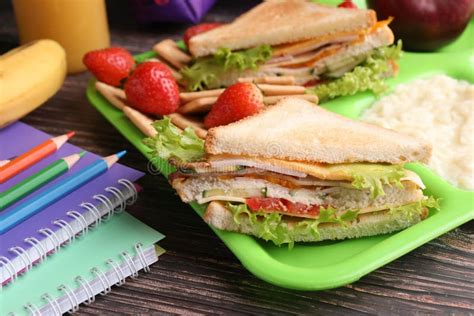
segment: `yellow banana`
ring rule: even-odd
[[[0,56],[0,128],[1,128],[19,119],[35,109],[55,94],[61,86],[64,80],[66,73],[66,57],[64,49],[55,41],[44,39],[25,44]]]

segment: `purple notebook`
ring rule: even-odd
[[[16,277],[20,272],[30,269],[32,263],[40,261],[48,254],[58,250],[60,245],[72,240],[76,234],[87,229],[91,223],[97,224],[101,221],[104,214],[113,214],[113,210],[124,209],[126,203],[104,189],[111,187],[117,187],[126,199],[132,199],[137,196],[132,184],[143,175],[143,173],[119,164],[115,164],[104,174],[88,183],[12,229],[0,236],[0,284],[4,283],[10,279]],[[0,130],[0,161],[19,155],[53,136],[49,135],[23,123],[19,122]],[[79,147],[66,143],[58,151],[4,183],[0,185],[0,191],[3,191],[27,177],[40,170],[57,159],[82,151]],[[54,186],[55,182],[66,176],[79,171],[88,164],[100,158],[99,156],[89,152],[68,172],[17,203],[37,194],[50,186]],[[58,219],[64,219],[70,226],[62,226],[52,223]],[[97,207],[91,209],[79,206],[86,201]],[[103,202],[93,196],[101,193],[109,204]],[[43,228],[49,229],[54,233],[48,237],[45,231],[39,232]],[[76,211],[83,216],[66,214],[72,210]],[[9,207],[15,207],[15,203]],[[24,239],[30,238],[28,242]],[[10,248],[15,247],[16,251]]]

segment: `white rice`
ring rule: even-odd
[[[420,138],[432,144],[433,152],[429,165],[433,170],[453,184],[463,189],[474,190],[474,85],[464,81],[456,80],[445,75],[437,75],[430,78],[417,80],[397,87],[393,93],[382,98],[378,101],[362,115],[362,120]]]

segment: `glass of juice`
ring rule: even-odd
[[[33,40],[45,38],[53,39],[62,45],[66,52],[68,73],[77,73],[86,69],[82,62],[82,58],[85,53],[91,50],[107,47],[110,45],[110,40],[107,21],[105,0],[12,0],[16,18],[20,41],[23,44]]]

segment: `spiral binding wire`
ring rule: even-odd
[[[24,242],[30,244],[38,253],[39,258],[39,262],[41,262],[45,260],[47,256],[47,251],[44,247],[44,246],[37,238],[33,237],[29,237],[24,239]]]
[[[54,312],[54,316],[55,315],[61,316],[62,315],[60,306],[56,299],[53,299],[47,292],[40,297],[44,300],[51,306]]]
[[[65,229],[64,230],[68,236],[66,242],[70,243],[70,242],[75,240],[75,237],[74,230],[70,225],[69,223],[62,219],[58,219],[53,221],[53,224],[59,226],[59,228]]]
[[[105,262],[108,264],[112,267],[118,279],[118,281],[115,285],[120,286],[124,284],[125,282],[125,278],[126,278],[120,266],[111,259],[109,259]]]
[[[110,285],[107,281],[107,279],[104,273],[96,267],[95,267],[91,269],[91,271],[92,273],[97,276],[101,283],[103,288],[103,291],[100,292],[100,295],[104,295],[108,294],[111,290],[111,286]]]
[[[121,213],[125,210],[126,204],[126,199],[122,192],[116,188],[114,187],[108,187],[104,190],[114,195],[120,202],[119,206],[114,209],[114,213]]]
[[[129,189],[132,195],[131,198],[130,198],[126,201],[127,205],[130,205],[135,203],[138,197],[138,193],[136,188],[135,186],[130,180],[126,179],[121,179],[117,182],[123,185]]]
[[[80,303],[75,293],[67,286],[63,284],[58,287],[58,290],[64,292],[66,295],[72,307],[68,312],[72,313],[76,312],[79,308]]]
[[[102,194],[98,194],[93,196],[93,199],[97,200],[103,203],[108,211],[104,218],[105,220],[109,220],[111,217],[114,211],[114,208],[112,203],[109,198]]]
[[[94,223],[90,226],[95,227],[96,227],[101,223],[102,219],[100,212],[95,205],[89,202],[84,202],[80,204],[80,207],[85,209],[93,214],[94,219]]]
[[[77,276],[75,279],[77,283],[81,284],[80,285],[84,290],[88,298],[87,299],[84,303],[87,305],[88,305],[94,302],[95,300],[95,296],[91,287],[89,283],[84,280],[81,276]]]
[[[61,243],[56,233],[49,228],[43,228],[37,231],[39,232],[39,233],[44,235],[48,239],[52,242],[54,248],[53,249],[54,252],[58,252],[60,248],[61,244]]]
[[[34,316],[37,315],[41,316],[41,313],[37,306],[35,304],[28,302],[24,307],[30,314]]]
[[[0,264],[1,262],[3,267],[4,266],[7,270],[9,274],[9,275],[8,279],[13,283],[18,275],[15,271],[15,269],[11,261],[7,257],[3,256],[1,256],[0,259]]]
[[[146,272],[148,272],[150,271],[150,267],[146,264],[146,260],[144,252],[143,253],[142,243],[138,243],[135,245],[135,249],[137,253],[139,259],[141,263],[144,268],[142,269]]]
[[[111,291],[111,286],[114,285],[120,286],[126,282],[126,275],[119,264],[112,259],[108,259],[106,263],[111,266],[114,273],[116,274],[118,281],[113,284],[110,284],[110,280],[103,271],[96,267],[94,267],[89,271],[100,281],[102,290],[99,294],[104,295]],[[58,290],[64,293],[67,300],[70,303],[71,309],[67,312],[72,313],[77,311],[81,303],[77,293],[66,285],[63,284],[58,287]],[[79,286],[76,290],[82,288],[86,294],[87,299],[82,303],[89,304],[95,301],[95,295],[91,285],[85,279],[80,276],[78,276],[74,279]],[[139,270],[133,259],[128,252],[125,251],[121,253],[123,261],[128,267],[130,270],[132,279],[137,276]],[[40,298],[49,304],[55,315],[61,315],[61,308],[59,303],[59,299],[55,299],[45,292]],[[136,255],[140,261],[143,270],[147,272],[150,271],[141,242],[135,245]],[[24,307],[31,315],[42,315],[40,309],[35,305],[31,303],[27,303]]]
[[[127,265],[132,272],[131,276],[132,278],[136,278],[138,275],[138,271],[139,271],[132,258],[127,251],[123,251],[121,255],[124,259]]]
[[[48,251],[38,239],[32,236],[24,239],[24,242],[30,245],[35,249],[38,254],[39,260],[33,262],[28,253],[24,248],[17,246],[10,248],[9,250],[20,257],[23,267],[15,272],[15,267],[11,261],[6,257],[0,256],[0,267],[4,267],[8,274],[10,282],[13,282],[23,270],[27,271],[32,267],[35,262],[41,262],[45,260],[50,253],[58,252],[63,244],[72,242],[77,235],[87,234],[89,230],[89,226],[93,227],[97,227],[103,219],[108,219],[115,213],[123,212],[126,206],[134,203],[137,199],[138,193],[133,183],[126,179],[121,179],[117,182],[129,191],[130,198],[126,199],[124,193],[118,188],[114,186],[108,187],[104,190],[116,198],[119,206],[115,207],[110,198],[103,194],[94,195],[93,199],[98,201],[104,205],[107,212],[103,217],[97,207],[93,203],[83,202],[78,206],[91,214],[94,221],[92,225],[87,225],[87,221],[83,213],[73,210],[66,212],[67,216],[78,222],[80,226],[80,230],[76,233],[70,224],[65,219],[55,219],[52,223],[64,231],[67,236],[67,240],[62,242],[57,233],[48,227],[40,228],[37,232],[42,235],[53,244],[53,249]]]
[[[74,210],[70,210],[72,211],[68,211],[66,214],[76,220],[80,223],[81,227],[80,233],[83,234],[87,234],[89,229],[89,226],[87,225],[87,221],[84,216],[80,213]]]
[[[17,246],[9,248],[9,251],[15,254],[20,257],[24,265],[25,272],[31,269],[33,265],[33,261],[32,261],[30,256],[29,255],[24,249],[24,248]]]

